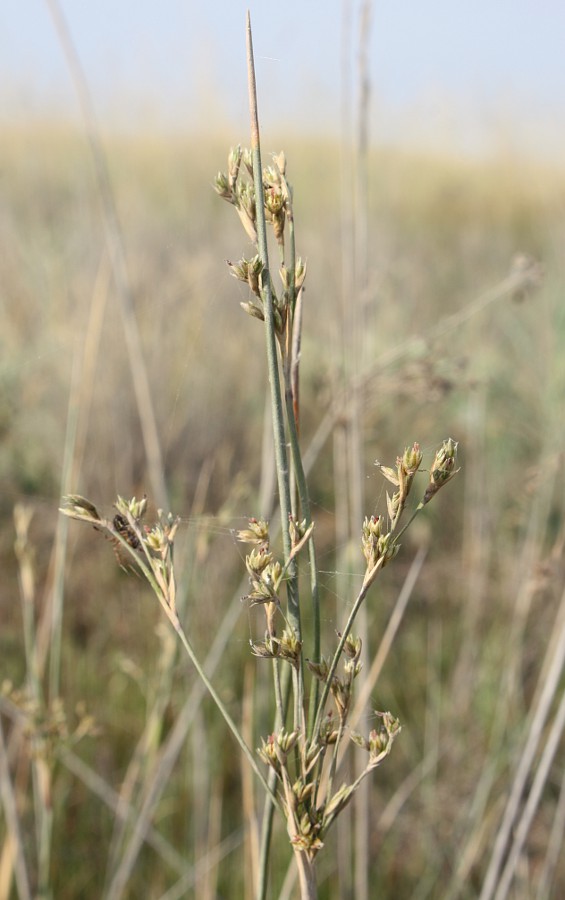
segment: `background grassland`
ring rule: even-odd
[[[371,370],[363,397],[363,468],[366,514],[384,511],[384,487],[373,461],[389,463],[416,439],[430,452],[447,435],[460,440],[462,472],[421,526],[408,533],[401,556],[369,602],[373,656],[417,546],[429,545],[427,561],[373,696],[373,708],[392,710],[403,721],[403,734],[371,784],[373,883],[376,897],[476,897],[480,890],[503,808],[539,696],[540,679],[563,591],[563,403],[565,384],[563,264],[565,172],[508,158],[485,161],[427,157],[382,149],[369,156],[367,192],[369,239],[365,363]],[[40,622],[54,587],[53,557],[73,362],[89,374],[78,405],[77,491],[109,508],[117,492],[128,497],[148,490],[144,449],[90,159],[82,135],[62,127],[40,125],[26,129],[3,128],[0,168],[0,450],[0,675],[18,685],[26,678],[12,512],[18,500],[32,505],[36,618]],[[106,148],[174,512],[186,517],[180,549],[191,635],[203,658],[218,632],[244,571],[242,553],[229,531],[258,512],[265,392],[262,330],[238,308],[247,291],[230,277],[223,261],[246,253],[235,219],[210,186],[234,138],[202,139],[140,134],[108,140]],[[67,554],[61,691],[69,717],[82,700],[101,730],[81,743],[76,753],[118,791],[154,698],[165,641],[159,611],[138,580],[117,568],[110,545],[92,531],[71,526]],[[340,147],[336,144],[266,136],[264,150],[285,148],[295,195],[298,250],[308,261],[302,365],[302,440],[307,447],[353,366],[341,339],[351,306],[349,243],[353,221],[341,193]],[[223,838],[236,848],[198,882],[198,896],[242,897],[250,836],[241,829],[241,768],[237,752],[205,700],[157,808],[153,824],[189,864],[211,858]],[[115,813],[61,762],[54,777],[53,887],[56,898],[98,897],[112,839]],[[266,663],[248,660],[247,641],[263,627],[242,605],[214,678],[237,720],[243,716],[253,745],[271,728],[265,702]],[[342,595],[338,576],[346,547],[334,552],[334,459],[331,434],[310,474],[323,579],[322,614],[328,647],[350,598]],[[558,805],[563,806],[563,752],[556,754],[518,871],[514,897],[536,897]],[[125,895],[158,898],[177,877],[151,848],[142,850]],[[484,292],[503,282],[518,251],[543,262],[545,281],[534,293],[514,298],[502,289],[484,302]],[[182,660],[169,685],[157,745],[169,734],[195,679]],[[336,853],[325,854],[320,895],[334,897]],[[280,886],[287,857],[286,836],[278,835],[273,879]],[[551,897],[565,894],[564,860],[555,868]],[[84,358],[85,339],[99,327],[92,357]],[[336,415],[334,434],[348,417],[346,408]],[[32,826],[22,783],[22,816]],[[345,831],[335,831],[335,846],[346,840]]]

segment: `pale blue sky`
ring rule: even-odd
[[[203,130],[246,123],[244,27],[246,7],[251,9],[263,125],[270,128],[276,121],[302,128],[336,130],[339,126],[343,49],[347,46],[355,80],[360,1],[263,0],[253,3],[230,0],[60,0],[91,87],[99,117],[107,128],[119,121],[129,124],[141,120]],[[397,140],[407,136],[471,147],[484,141],[524,140],[538,146],[560,140],[565,129],[565,0],[475,0],[471,3],[445,0],[377,0],[373,3],[369,47],[372,90],[371,131],[374,140]],[[76,113],[76,100],[45,0],[2,0],[0,14],[0,115],[22,119],[57,109]],[[344,24],[344,10],[350,10],[350,39]]]

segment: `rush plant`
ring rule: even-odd
[[[447,438],[435,454],[411,513],[408,504],[415,494],[418,475],[423,471],[423,455],[418,442],[403,450],[392,467],[375,463],[390,485],[385,512],[360,521],[360,556],[366,566],[357,595],[351,598],[349,615],[338,633],[336,645],[321,651],[320,602],[315,546],[315,532],[299,440],[299,379],[302,318],[306,264],[296,252],[292,188],[287,178],[287,161],[282,151],[264,168],[261,157],[250,22],[247,32],[251,126],[251,150],[236,147],[229,152],[227,171],[217,175],[214,186],[219,196],[233,206],[255,252],[227,265],[235,278],[248,286],[248,295],[241,304],[245,312],[261,323],[265,333],[278,487],[281,538],[280,543],[265,519],[253,518],[237,538],[251,547],[245,561],[250,583],[247,603],[264,614],[264,638],[251,643],[250,651],[262,666],[268,660],[272,667],[273,725],[255,753],[248,745],[203,670],[176,606],[176,583],[173,549],[178,520],[160,513],[156,523],[144,526],[145,501],[117,499],[115,517],[104,519],[92,502],[76,494],[66,497],[61,512],[103,531],[146,579],[264,789],[265,801],[257,898],[266,897],[270,839],[275,809],[283,816],[296,866],[303,900],[317,897],[316,863],[329,830],[365,778],[386,759],[401,729],[399,720],[390,711],[375,711],[376,726],[366,734],[354,730],[349,723],[356,678],[360,674],[362,642],[354,631],[355,620],[380,572],[396,558],[402,535],[413,520],[457,472],[457,442]],[[350,781],[340,779],[340,762],[348,745],[365,755],[365,764]],[[270,227],[278,253],[278,281],[273,278],[269,265],[268,232]],[[305,604],[311,604],[312,632],[305,636],[300,616]],[[310,584],[299,583],[297,562],[300,556],[308,563]]]

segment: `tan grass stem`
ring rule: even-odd
[[[8,834],[8,839],[12,841],[14,856],[14,871],[17,888],[20,900],[31,900],[32,896],[27,864],[24,852],[24,841],[15,792],[11,781],[6,744],[4,738],[3,726],[0,718],[0,795],[2,799]]]
[[[153,767],[148,774],[143,798],[140,808],[136,811],[135,828],[132,832],[126,852],[128,857],[130,874],[144,842],[151,830],[151,819],[158,802],[172,774],[176,762],[183,749],[189,731],[202,701],[206,694],[206,689],[202,681],[196,680],[180,711],[172,728],[161,747]],[[213,677],[222,658],[226,647],[233,634],[236,622],[241,612],[241,597],[247,586],[247,577],[245,577],[235,593],[225,613],[203,665],[204,670],[209,678]],[[270,790],[274,790],[274,781],[269,779]],[[269,806],[273,804],[268,800]]]
[[[562,853],[565,833],[565,771],[564,769],[561,781],[559,795],[544,862],[537,888],[535,900],[545,900],[550,894],[554,880],[557,866]]]
[[[532,714],[527,734],[519,756],[515,773],[503,815],[496,837],[479,900],[491,900],[496,894],[500,880],[500,872],[505,860],[509,838],[516,821],[521,799],[528,778],[530,774],[535,757],[565,663],[565,618],[563,614],[565,607],[565,591],[562,596],[560,609],[558,616],[562,623],[548,649],[550,665],[542,686],[538,702]]]
[[[137,818],[137,810],[131,805],[123,804],[121,795],[108,784],[106,780],[90,767],[73,751],[65,749],[59,752],[59,757],[64,766],[87,787],[90,792],[101,800],[116,817],[126,817],[130,826],[134,824]],[[164,838],[160,832],[150,825],[145,835],[145,842],[160,856],[164,863],[178,875],[184,875],[188,867],[185,858]]]
[[[259,768],[252,750],[247,745],[217,692],[208,677],[180,623],[172,615],[168,615],[187,654],[195,668],[203,685],[211,696],[239,746],[262,785],[266,793],[270,795],[275,804],[279,803],[278,798],[271,790],[262,772]],[[146,797],[129,846],[123,855],[106,893],[106,900],[118,900],[124,890],[139,848],[144,838],[148,820],[147,813],[144,808],[148,802],[152,805],[151,791]]]
[[[53,21],[79,101],[92,157],[103,216],[104,230],[118,297],[129,361],[146,454],[149,477],[155,502],[161,509],[169,507],[159,435],[139,331],[135,314],[128,274],[122,234],[106,158],[100,137],[99,130],[87,80],[62,10],[58,0],[45,0]]]
[[[516,825],[510,850],[495,893],[495,900],[504,900],[508,896],[524,844],[540,801],[543,789],[547,782],[552,764],[565,728],[565,692],[563,692],[555,718],[549,730],[528,797],[521,816]]]

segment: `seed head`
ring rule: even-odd
[[[436,453],[432,467],[430,471],[430,480],[424,496],[423,503],[424,505],[430,501],[432,497],[461,470],[456,468],[458,443],[450,438],[445,441]]]
[[[77,494],[69,494],[62,498],[63,505],[60,509],[60,512],[70,517],[90,522],[101,521],[100,516],[95,506],[87,499]]]
[[[280,154],[273,154],[273,161],[280,174],[284,177],[286,170],[286,157],[284,151],[280,151]]]
[[[269,735],[266,741],[262,738],[261,747],[256,750],[264,762],[279,771],[281,765],[285,765],[288,753],[294,748],[299,736],[299,731],[289,732],[282,728],[278,733]]]
[[[418,443],[414,443],[412,448],[406,448],[401,461],[402,468],[407,476],[414,475],[418,470],[422,462],[423,454],[420,449],[420,445]]]
[[[392,533],[383,534],[383,518],[378,516],[365,517],[362,529],[362,545],[363,553],[367,562],[367,568],[372,571],[382,557],[382,566],[386,565],[398,552],[399,546],[394,542]]]
[[[239,173],[240,165],[243,151],[240,145],[231,149],[228,158],[228,171],[229,187],[232,192],[235,188]]]
[[[256,255],[250,259],[242,258],[238,262],[234,263],[228,260],[227,263],[230,272],[236,279],[248,284],[253,294],[260,299],[261,297],[261,277],[264,267],[258,255]]]
[[[324,810],[325,818],[335,818],[347,804],[353,795],[353,788],[344,783],[329,800]]]
[[[218,195],[232,204],[234,201],[232,192],[228,178],[225,173],[218,172],[214,180],[213,186]]]
[[[245,543],[251,543],[259,545],[269,545],[269,526],[268,522],[262,519],[251,518],[248,524],[248,528],[236,532],[236,536],[239,541]]]
[[[320,682],[325,683],[329,671],[329,667],[328,663],[322,655],[320,662],[315,662],[308,659],[307,662],[308,667],[312,673]]]
[[[343,650],[344,654],[351,660],[357,661],[360,656],[362,648],[362,642],[360,637],[355,637],[351,634],[349,634],[346,639]]]

